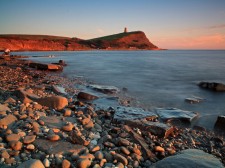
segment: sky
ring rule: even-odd
[[[0,34],[32,34],[53,35],[71,37],[76,37],[84,39],[89,39],[112,34],[121,33],[126,26],[130,32],[139,30],[144,32],[151,42],[160,48],[169,49],[225,49],[225,0],[0,0]]]

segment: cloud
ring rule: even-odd
[[[158,46],[162,48],[177,49],[225,49],[225,35],[223,34],[212,34],[210,35],[206,35],[191,37],[185,37],[178,38],[180,37],[172,38],[174,37],[169,38],[169,37],[158,40]]]
[[[210,29],[216,29],[225,28],[225,24],[219,24],[221,25],[216,25],[208,27]]]

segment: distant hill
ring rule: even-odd
[[[150,42],[143,31],[134,31],[134,32],[130,32],[115,34],[107,36],[86,40],[75,38],[55,36],[43,35],[24,35],[10,34],[0,35],[0,50],[4,50],[4,49],[8,48],[13,51],[62,51],[85,50],[93,50],[97,49],[108,50],[158,50],[159,48]]]

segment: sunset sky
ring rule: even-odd
[[[122,32],[125,26],[130,31],[140,30],[145,32],[150,41],[161,48],[174,49],[225,49],[225,0],[10,0],[0,0],[0,34],[39,34],[65,36],[72,37],[76,37],[84,39],[88,39]]]

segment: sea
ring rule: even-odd
[[[104,51],[96,50],[94,51],[74,51],[22,52],[15,52],[11,54],[20,55],[31,56],[31,60],[48,63],[57,62],[60,60],[64,60],[67,64],[62,73],[60,74],[69,78],[81,77],[96,84],[115,86],[122,90],[126,87],[127,93],[131,98],[132,96],[137,103],[145,109],[154,110],[154,108],[167,108],[169,107],[198,112],[199,116],[192,124],[204,127],[208,129],[213,129],[215,123],[218,115],[225,115],[225,92],[214,92],[199,88],[197,84],[202,81],[213,82],[218,82],[225,83],[225,50],[172,50],[150,51]],[[185,99],[191,97],[199,97],[203,99],[201,103],[191,104],[186,102]]]

